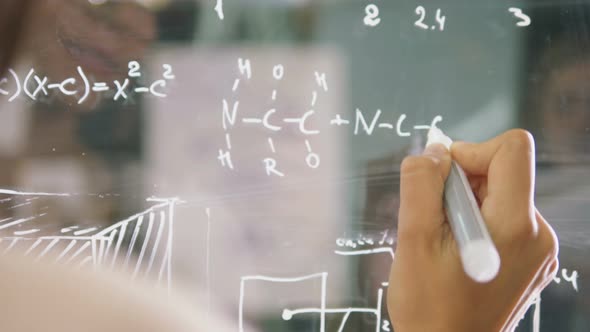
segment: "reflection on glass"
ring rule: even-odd
[[[153,248],[167,249],[165,240],[158,241],[160,211],[149,211],[158,202],[146,199],[174,199],[174,245],[167,251],[154,250],[155,278],[167,276],[169,265],[172,285],[212,312],[223,312],[232,330],[238,330],[240,312],[245,326],[257,331],[391,331],[385,303],[377,304],[385,291],[391,260],[390,249],[395,249],[400,161],[405,155],[420,152],[421,131],[412,125],[428,125],[436,115],[443,115],[439,126],[465,136],[456,139],[481,140],[515,125],[529,129],[537,140],[537,204],[562,239],[560,279],[543,292],[541,304],[532,307],[517,331],[533,331],[535,308],[540,308],[540,331],[588,331],[588,263],[586,257],[590,246],[588,162],[590,152],[590,38],[588,34],[588,5],[567,5],[554,1],[515,8],[516,4],[504,0],[497,3],[442,1],[434,6],[421,3],[373,3],[378,9],[379,24],[364,24],[369,3],[315,1],[223,1],[223,21],[213,1],[86,1],[86,0],[0,1],[0,69],[11,57],[10,70],[0,75],[0,235],[31,238],[18,244],[28,251],[39,237],[90,230],[91,237],[116,225],[117,233],[109,232],[101,255],[90,248],[86,257],[112,257],[108,253],[119,245],[121,260],[136,263],[143,252],[147,272]],[[396,131],[379,128],[354,135],[354,121],[357,108],[369,117],[380,109],[383,121],[395,122],[404,115],[403,129],[410,137],[400,136]],[[304,135],[283,120],[315,111],[309,126],[321,132],[316,135]],[[326,308],[366,308],[370,313],[297,313],[296,309],[322,307],[322,293],[325,288]],[[223,129],[223,102],[239,104],[232,131]],[[274,108],[270,121],[285,129],[273,133],[242,118],[261,118]],[[222,166],[218,151],[232,150],[234,170]],[[273,157],[284,177],[265,173],[265,161]],[[265,282],[261,275],[281,280],[317,275],[308,282]],[[304,159],[313,150],[321,159],[320,167],[312,170]],[[239,59],[250,59],[252,75],[248,80],[240,70]],[[328,92],[316,85],[315,73],[326,73]],[[351,125],[330,125],[337,115],[351,121]],[[29,77],[27,89],[11,99],[18,86]],[[67,249],[67,242],[56,243],[46,253]],[[285,73],[280,81],[272,75],[279,64]],[[240,309],[241,280],[245,280],[243,308]],[[35,249],[41,253],[51,242],[40,242]],[[0,252],[12,244],[11,239],[0,242]],[[2,226],[32,217],[36,219],[2,228]],[[167,228],[162,228],[161,239],[168,239]]]

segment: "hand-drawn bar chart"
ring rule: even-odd
[[[82,267],[86,266],[104,269],[122,269],[129,272],[132,279],[143,278],[152,279],[164,287],[170,288],[171,280],[171,263],[174,217],[174,207],[178,203],[177,199],[148,198],[146,209],[110,225],[93,225],[86,222],[65,227],[52,221],[50,209],[38,209],[34,214],[26,216],[17,215],[0,220],[0,253],[20,252],[37,260],[50,260],[59,263]],[[74,194],[26,193],[0,189],[0,205],[5,205],[4,210],[25,207],[40,199],[49,197],[54,200],[63,200],[76,199]]]

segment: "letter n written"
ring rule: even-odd
[[[372,120],[370,125],[368,125],[363,115],[361,110],[357,109],[356,110],[356,119],[355,126],[354,135],[358,135],[359,129],[359,124],[361,124],[363,128],[363,129],[369,136],[372,134],[374,130],[378,120],[381,114],[381,110],[377,110]]]
[[[230,112],[228,103],[226,99],[223,99],[223,105],[222,122],[224,130],[228,130],[228,122],[230,127],[231,127],[235,124],[237,111],[239,105],[239,101],[234,102],[232,109],[232,111]]]

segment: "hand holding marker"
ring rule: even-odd
[[[451,141],[437,129],[432,129],[426,149],[422,154],[407,156],[400,165],[400,200],[396,253],[390,272],[387,301],[389,316],[395,331],[404,332],[438,331],[443,332],[486,332],[513,331],[533,301],[547,285],[551,283],[558,270],[558,240],[553,229],[534,206],[535,162],[534,136],[522,129],[514,129],[481,143],[458,142],[451,145]],[[469,175],[469,183],[459,166]]]
[[[444,193],[444,207],[456,242],[458,247],[463,268],[467,275],[477,282],[489,282],[497,275],[500,268],[500,258],[497,250],[490,236],[467,178],[464,171],[455,161],[451,161],[451,168],[445,184]],[[436,127],[432,127],[429,132],[426,146],[437,143],[442,144],[449,150],[453,141]]]

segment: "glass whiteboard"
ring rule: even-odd
[[[317,1],[309,0],[123,1],[57,0],[31,4],[8,70],[0,78],[0,251],[22,250],[41,259],[53,253],[63,262],[89,267],[124,268],[132,278],[146,279],[183,294],[219,313],[239,331],[288,332],[393,331],[385,308],[389,268],[395,252],[400,162],[405,156],[421,152],[429,126],[435,124],[457,139],[480,142],[511,128],[522,127],[534,134],[537,151],[536,205],[560,237],[560,270],[553,283],[538,298],[519,325],[518,331],[590,331],[589,293],[590,211],[590,1]]]

